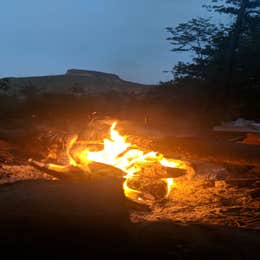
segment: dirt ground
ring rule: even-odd
[[[149,257],[174,257],[178,259],[193,259],[199,257],[210,259],[260,259],[258,254],[260,244],[259,231],[225,227],[219,225],[183,224],[166,221],[149,222],[134,224],[129,221],[128,210],[118,182],[104,181],[100,183],[85,184],[79,183],[43,181],[24,181],[19,183],[2,185],[0,189],[1,229],[0,235],[1,245],[0,244],[1,254],[7,253],[8,257],[12,256],[53,257],[71,257],[76,258],[87,257],[96,258],[100,256],[107,257],[112,256],[116,258]]]

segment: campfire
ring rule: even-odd
[[[149,129],[128,121],[115,122],[107,117],[87,122],[87,126],[80,124],[70,123],[71,128],[56,129],[49,126],[44,127],[38,125],[32,138],[28,138],[18,147],[2,141],[1,152],[0,184],[35,180],[35,186],[42,181],[48,185],[65,185],[69,186],[82,185],[86,191],[94,190],[93,194],[97,192],[94,187],[101,185],[101,196],[106,190],[118,197],[125,194],[130,220],[134,223],[163,220],[177,221],[185,223],[199,223],[222,224],[236,227],[259,228],[259,157],[260,151],[258,146],[232,142],[206,137],[183,137],[162,135],[156,135]],[[117,190],[111,186],[111,182],[116,183]],[[28,157],[32,158],[28,166]]]
[[[136,202],[147,204],[160,200],[168,198],[172,190],[177,184],[174,178],[184,175],[193,171],[192,167],[187,162],[170,158],[165,158],[163,154],[152,151],[144,151],[136,144],[132,143],[128,140],[128,136],[121,135],[117,129],[117,122],[113,122],[109,130],[108,136],[102,140],[91,141],[80,139],[78,135],[71,137],[67,143],[66,148],[66,163],[62,164],[54,163],[44,163],[32,160],[31,161],[34,165],[42,167],[54,172],[68,174],[76,174],[82,176],[95,177],[101,166],[106,169],[105,174],[111,175],[124,179],[123,184],[124,193],[127,198]]]

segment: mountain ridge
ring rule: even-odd
[[[105,94],[114,91],[123,94],[131,94],[138,95],[143,94],[150,90],[155,85],[148,85],[124,80],[115,74],[96,71],[75,69],[69,69],[65,74],[41,76],[23,77],[9,77],[0,79],[0,93],[2,94],[22,96],[26,93],[33,91],[39,95],[48,93],[63,94],[92,95]]]

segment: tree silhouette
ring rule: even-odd
[[[224,111],[235,110],[241,114],[250,115],[259,115],[260,102],[256,100],[260,100],[260,27],[260,0],[212,0],[210,5],[205,7],[210,11],[232,16],[231,23],[226,25],[220,24],[214,24],[210,19],[200,18],[195,18],[180,24],[176,28],[169,27],[165,28],[170,35],[167,39],[173,47],[171,51],[192,53],[192,58],[191,62],[179,62],[173,68],[173,80],[164,83],[163,86],[181,86],[183,89],[183,94],[176,90],[174,93],[176,100],[176,95],[183,97],[187,96],[187,91],[203,91],[207,92],[207,101],[206,110],[213,106],[223,107]]]

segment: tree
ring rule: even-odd
[[[196,79],[205,80],[207,76],[207,69],[210,65],[220,44],[220,40],[225,39],[225,34],[224,25],[216,25],[211,23],[209,18],[195,18],[187,22],[179,24],[176,28],[167,27],[166,30],[172,35],[166,39],[170,41],[170,44],[174,46],[172,51],[177,52],[188,52],[193,54],[192,63],[188,63],[180,62],[173,68],[173,73],[175,80],[190,79]]]
[[[238,65],[236,56],[241,55],[240,47],[244,48],[242,41],[248,41],[248,44],[252,43],[251,34],[253,33],[252,28],[252,21],[256,22],[255,25],[258,24],[258,28],[259,24],[260,6],[260,0],[212,0],[213,4],[211,6],[207,6],[208,9],[219,13],[223,13],[232,16],[234,21],[229,31],[229,39],[228,44],[226,48],[225,68],[224,77],[223,77],[226,90],[226,93],[228,97],[231,95],[232,87],[232,80],[235,75],[234,74],[236,65]],[[250,52],[250,47],[246,50]],[[245,53],[245,49],[241,52]],[[242,58],[245,58],[244,54]],[[251,24],[251,26],[247,25]],[[254,46],[250,46],[251,48]]]
[[[187,95],[187,92],[192,90],[193,94],[199,91],[203,91],[207,92],[206,97],[207,101],[205,107],[207,111],[211,108],[216,110],[216,106],[222,107],[226,111],[238,111],[237,115],[248,114],[252,114],[257,115],[257,110],[260,109],[259,101],[260,97],[260,22],[260,0],[211,0],[211,4],[207,7],[209,11],[217,12],[232,17],[230,24],[225,25],[221,24],[214,24],[210,19],[200,18],[195,18],[185,23],[181,23],[176,28],[166,27],[167,31],[170,35],[167,39],[173,47],[171,51],[178,52],[185,52],[192,53],[193,57],[191,62],[179,62],[173,68],[173,73],[174,79],[162,85],[170,87],[170,85],[179,86],[183,88],[183,92],[180,96],[184,97],[181,101],[185,103],[184,99]],[[201,98],[199,94],[195,98]],[[175,96],[178,91],[173,92]]]
[[[260,1],[258,0],[212,0],[210,1],[214,4],[209,5],[205,5],[205,6],[209,11],[213,11],[230,15],[234,15],[237,16],[241,11],[243,12],[244,11],[240,8],[245,9],[246,13],[246,15],[259,15],[259,11]]]
[[[217,25],[211,23],[210,19],[200,18],[195,18],[185,23],[181,23],[176,28],[168,27],[166,29],[171,35],[167,38],[174,47],[171,51],[178,52],[189,52],[193,53],[193,58],[191,63],[179,62],[173,69],[173,74],[176,81],[187,78],[206,80],[216,80],[221,73],[222,83],[220,84],[225,85],[227,94],[229,93],[233,77],[236,70],[242,64],[241,60],[251,57],[250,52],[258,53],[259,39],[259,5],[260,0],[212,0],[213,4],[206,7],[212,11],[228,14],[234,17],[233,22],[230,26],[224,26],[223,24]]]
[[[212,6],[212,9],[216,11],[216,12],[228,14],[234,16],[234,22],[231,28],[229,35],[229,41],[228,45],[226,49],[226,62],[224,78],[224,82],[226,90],[226,93],[228,97],[231,95],[232,76],[234,71],[235,63],[235,57],[237,50],[239,47],[239,43],[241,39],[246,32],[247,28],[247,23],[256,15],[260,15],[259,9],[260,5],[260,0],[224,0],[226,1],[220,0],[212,0],[212,2],[217,4]]]

